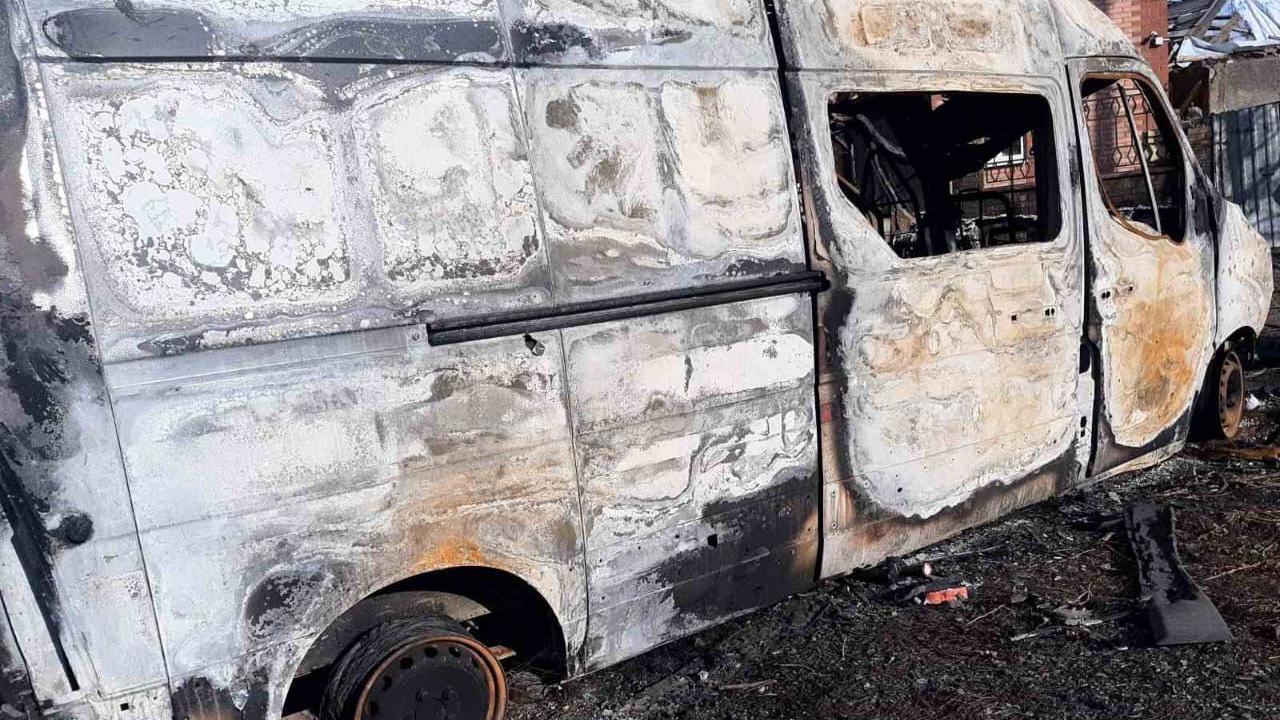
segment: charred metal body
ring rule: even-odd
[[[259,2],[240,0],[19,0],[0,19],[0,603],[0,701],[27,716],[270,719],[301,701],[361,639],[403,617],[451,618],[449,643],[570,677],[605,666],[893,554],[900,554],[1081,484],[1154,462],[1181,448],[1205,370],[1222,347],[1246,345],[1260,331],[1272,292],[1268,249],[1234,206],[1215,202],[1177,128],[1123,113],[1166,141],[1166,154],[1129,167],[1134,195],[1091,163],[1090,96],[1153,83],[1131,46],[1086,0],[955,0],[689,1],[502,0]],[[976,112],[1001,98],[1025,108],[989,134]],[[1153,88],[1143,108],[1158,119],[1168,106]]]

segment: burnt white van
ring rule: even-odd
[[[0,15],[0,697],[6,717],[259,720],[307,710],[327,720],[422,716],[495,720],[505,714],[505,668],[574,677],[1088,482],[1153,464],[1180,450],[1191,432],[1230,436],[1242,413],[1243,373],[1273,294],[1269,247],[1204,177],[1151,68],[1087,0],[7,0]]]

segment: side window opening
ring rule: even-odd
[[[948,93],[909,92],[905,93],[838,93],[829,100],[829,119],[838,185],[848,199],[867,219],[900,258],[917,258],[1008,245],[1052,241],[1061,227],[1051,107],[1043,97],[1030,94],[960,92]]]
[[[1146,83],[1130,77],[1086,78],[1082,88],[1083,112],[1089,135],[1096,172],[1105,204],[1112,217],[1134,233],[1153,238],[1167,237],[1180,242],[1186,233],[1185,182],[1181,150],[1164,108]]]

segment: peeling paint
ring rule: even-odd
[[[599,298],[641,288],[666,289],[732,275],[736,267],[775,260],[797,269],[803,262],[785,122],[775,79],[771,75],[731,72],[696,74],[673,72],[565,72],[542,70],[527,72],[528,119],[534,147],[534,169],[542,195],[548,235],[557,271],[557,284],[566,300]]]
[[[1059,60],[1064,53],[1055,16],[1065,7],[1081,4],[1073,0],[938,0],[819,0],[780,3],[788,65],[808,70],[897,70],[1057,75],[1061,72]]]
[[[503,0],[516,58],[521,62],[539,64],[643,66],[660,65],[724,67],[768,67],[773,65],[767,26],[759,0],[626,0],[620,3],[607,0]]]

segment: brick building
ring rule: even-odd
[[[1169,65],[1169,46],[1165,40],[1169,25],[1167,0],[1093,0],[1094,3],[1125,31],[1143,53],[1161,78],[1162,82],[1168,85]],[[1159,41],[1152,42],[1153,33]]]

